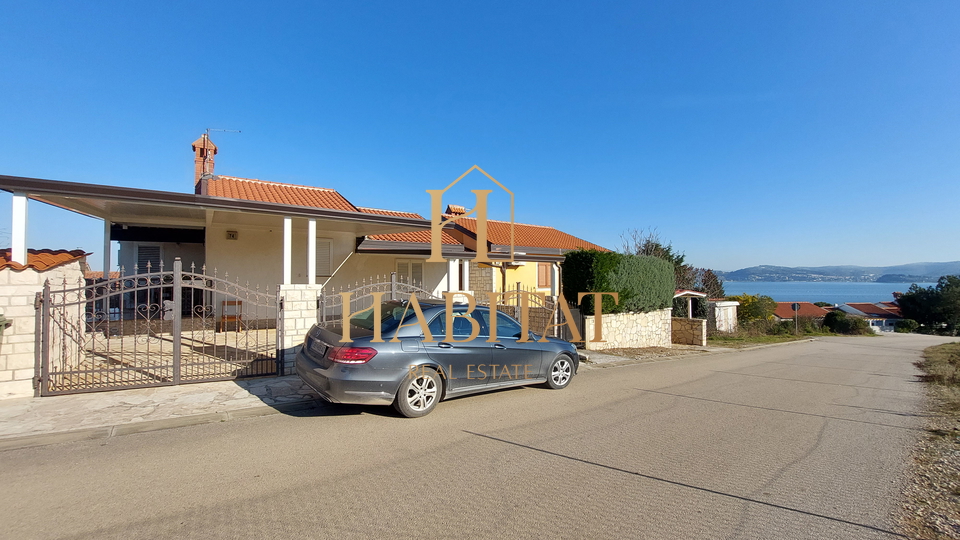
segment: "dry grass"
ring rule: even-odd
[[[914,451],[913,477],[905,490],[906,499],[900,521],[903,532],[912,538],[927,539],[960,539],[960,368],[960,343],[951,343],[928,348],[924,352],[924,358],[915,364],[926,373],[921,377],[930,383],[931,414],[926,425],[927,436],[920,439]]]

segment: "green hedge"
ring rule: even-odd
[[[562,265],[562,285],[565,298],[570,302],[577,303],[577,294],[583,292],[617,292],[620,296],[617,304],[610,295],[603,295],[603,313],[632,312],[646,312],[671,307],[675,289],[674,268],[672,264],[656,257],[589,250],[579,250],[568,253]],[[584,297],[581,308],[585,315],[594,315],[593,297]]]

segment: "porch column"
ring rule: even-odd
[[[688,319],[692,319],[692,297],[688,296],[687,299],[687,317]]]
[[[560,275],[559,274],[559,263],[551,263],[551,278],[550,295],[554,297],[558,297]]]
[[[103,264],[103,279],[105,280],[109,279],[109,275],[111,264],[111,221],[108,219],[104,219],[104,241]]]
[[[27,245],[26,241],[27,219],[27,198],[25,193],[14,192],[12,202],[12,211],[11,215],[12,219],[11,236],[11,261],[23,265],[27,264]]]
[[[459,286],[459,277],[460,261],[457,259],[448,259],[447,262],[446,291],[455,291]]]
[[[307,248],[308,268],[308,285],[316,285],[316,219],[308,219],[308,236],[307,240],[308,244]]]
[[[470,273],[469,270],[470,261],[464,258],[462,267],[463,277],[463,291],[471,291],[469,280]]]
[[[284,219],[283,238],[283,284],[288,285],[292,283],[292,218],[286,217]]]

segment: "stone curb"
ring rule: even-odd
[[[718,354],[727,354],[735,352],[741,352],[794,344],[799,343],[804,343],[817,341],[817,338],[806,338],[804,339],[778,343],[764,344],[740,348],[723,348],[723,350],[702,351],[685,355],[667,356],[661,358],[649,359],[625,359],[621,361],[599,363],[583,362],[584,355],[581,355],[581,359],[580,370],[604,369],[614,367],[674,361],[689,358],[694,358]]]
[[[136,422],[57,432],[11,436],[0,438],[0,451],[87,440],[105,439],[117,436],[211,423],[222,422],[314,409],[323,407],[325,402],[314,399],[305,400],[274,405],[264,405],[228,411]]]

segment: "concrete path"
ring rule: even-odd
[[[951,340],[919,336],[885,336],[881,338],[831,338],[786,346],[585,370],[563,392],[530,387],[450,400],[422,419],[402,419],[385,407],[328,406],[284,414],[93,440],[0,451],[0,521],[8,538],[383,538],[758,538],[897,538],[892,518],[913,443],[922,435],[923,390],[912,364],[924,347]]]
[[[0,399],[0,449],[109,437],[124,434],[277,413],[323,405],[320,397],[295,375],[289,376],[218,382],[35,398]]]

